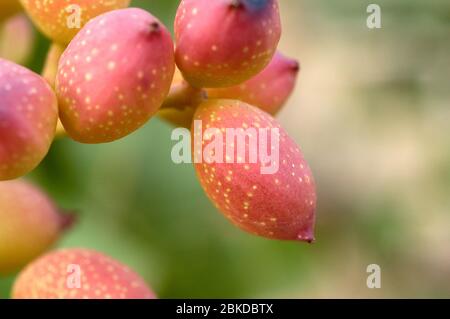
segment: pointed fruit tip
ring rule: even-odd
[[[71,229],[77,221],[78,219],[76,214],[72,211],[60,210],[59,213],[60,211],[59,217],[60,215],[60,227],[62,231],[67,231]]]

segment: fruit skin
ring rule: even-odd
[[[1,1],[0,2],[0,22],[1,22],[22,10],[22,8],[18,0],[3,0]]]
[[[131,8],[113,11],[92,19],[75,37],[61,57],[59,64],[56,87],[60,108],[60,118],[69,136],[81,143],[102,143],[114,141],[131,133],[146,123],[159,108],[168,94],[175,68],[173,43],[167,29],[155,18],[144,10]]]
[[[281,34],[281,25],[277,0],[214,0],[183,0],[178,9],[175,22],[176,48],[176,61],[186,80],[196,87],[204,87],[209,88],[234,86],[251,78],[263,70],[271,60],[276,50]]]
[[[239,100],[258,107],[264,111],[272,115],[276,115],[282,108],[295,88],[296,81],[300,70],[300,66],[298,61],[286,57],[278,51],[268,66],[260,73],[253,78],[239,85],[227,88],[215,88],[206,89],[206,96],[212,99],[232,99]],[[178,127],[183,127],[190,128],[195,110],[196,106],[186,106],[180,105],[175,108],[164,108],[159,111],[159,116],[168,122]],[[177,67],[172,85],[172,87],[179,86],[184,80],[181,73]]]
[[[227,128],[242,129],[253,128],[278,128],[280,136],[279,149],[279,170],[274,174],[261,174],[261,160],[254,164],[232,163],[196,163],[195,168],[203,188],[216,207],[237,226],[250,233],[273,239],[306,241],[310,242],[314,241],[314,230],[316,203],[316,194],[315,183],[310,169],[298,147],[276,120],[266,113],[257,108],[239,101],[229,100],[210,100],[200,105],[195,114],[194,120],[201,120],[203,135],[207,127],[222,129]],[[202,152],[211,141],[204,139],[205,143],[202,147]],[[199,137],[193,136],[194,144]],[[193,135],[197,134],[192,126]],[[194,146],[193,155],[197,151]],[[247,138],[247,148],[249,143]]]
[[[182,127],[190,129],[191,125],[194,112],[193,107],[182,105],[172,108],[162,108],[158,112],[158,116],[165,121],[176,127]],[[180,70],[176,66],[171,86],[171,91],[175,88],[181,87],[185,82]]]
[[[25,14],[18,14],[6,20],[0,28],[0,57],[18,64],[23,64],[27,62],[31,55],[35,41],[35,34],[32,26]]]
[[[140,277],[126,266],[102,254],[92,250],[77,248],[72,248],[51,252],[28,265],[19,275],[13,287],[12,298],[17,299],[155,299],[155,295]],[[74,274],[69,265],[78,265],[80,272],[80,288],[70,288],[69,283],[73,283],[69,277]]]
[[[262,72],[251,79],[237,86],[228,88],[210,89],[207,90],[209,98],[222,99],[236,99],[258,107],[264,111],[272,115],[276,115],[281,109],[293,91],[295,86],[300,67],[299,63],[295,60],[286,57],[279,52],[277,52],[271,62]]]
[[[10,180],[24,175],[32,170],[40,163],[47,153],[53,140],[58,116],[57,101],[55,94],[43,78],[27,69],[6,60],[0,59],[0,180]]]
[[[78,5],[81,10],[81,27],[85,25],[89,20],[103,13],[117,9],[128,7],[130,0],[100,0],[96,1],[88,0],[79,0],[71,2],[67,1],[30,0],[20,0],[27,13],[42,32],[52,40],[61,44],[68,44],[80,29],[76,28],[69,28],[67,20],[74,12],[73,10],[66,11],[69,5],[74,4]]]
[[[65,229],[71,224],[71,216],[61,215],[52,201],[39,189],[35,186],[23,180],[16,180],[0,182],[0,274],[7,274],[15,271],[29,262],[49,248],[60,236]]]

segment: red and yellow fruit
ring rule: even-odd
[[[296,60],[290,59],[277,52],[269,65],[259,74],[253,78],[239,85],[229,88],[207,89],[209,98],[230,99],[236,99],[258,107],[271,115],[276,115],[284,105],[294,89],[300,68],[299,64]]]
[[[239,84],[251,78],[264,69],[270,62],[276,50],[281,34],[281,25],[278,4],[277,0],[214,0],[183,0],[178,9],[175,24],[176,46],[176,62],[187,81],[196,87],[227,87]]]
[[[7,274],[15,271],[46,251],[59,238],[62,233],[70,224],[71,220],[70,216],[60,214],[54,204],[41,190],[29,183],[21,180],[0,182],[0,274]]]
[[[91,20],[74,39],[63,54],[59,62],[56,87],[60,106],[60,118],[68,135],[79,142],[88,143],[101,143],[114,141],[131,133],[143,125],[158,111],[169,91],[175,67],[173,43],[167,29],[152,15],[140,9],[123,9],[104,14]]]
[[[124,8],[129,5],[130,0],[99,0],[95,1],[91,0],[64,1],[32,0],[20,0],[27,13],[42,32],[52,40],[61,44],[68,44],[81,28],[91,19],[101,14],[112,10]],[[72,25],[78,17],[80,20],[79,28]]]
[[[0,59],[0,180],[10,180],[24,175],[32,170],[40,163],[47,153],[53,140],[58,116],[57,101],[55,94],[43,78],[27,69],[6,60]]]
[[[12,297],[16,299],[154,299],[155,295],[142,279],[128,267],[100,253],[86,249],[66,249],[52,252],[31,263],[18,277],[13,288]]]
[[[260,129],[278,131],[279,143],[279,156],[275,159],[274,164],[278,165],[278,169],[269,174],[262,174],[261,166],[266,165],[259,155],[257,161],[252,162],[249,156],[240,158],[236,145],[240,144],[236,137],[231,141],[224,138],[225,146],[213,150],[227,155],[227,159],[220,163],[216,161],[203,161],[194,165],[202,186],[206,193],[220,211],[237,226],[248,232],[268,238],[287,240],[297,240],[310,242],[314,241],[314,230],[316,203],[316,193],[314,180],[310,169],[298,147],[276,120],[266,113],[257,108],[241,102],[232,100],[211,100],[200,105],[195,114],[194,121],[202,121],[202,128],[201,132],[193,126],[194,157],[200,153],[208,155],[210,144],[215,142],[215,136],[207,137],[206,130],[209,128],[218,130],[225,136],[226,129],[240,129],[247,133],[249,129],[254,131],[249,134],[257,134]],[[248,135],[243,142],[248,154],[253,150],[258,154],[262,153],[262,148],[275,149],[271,137],[266,137],[270,144],[252,144]],[[234,149],[234,153],[226,151],[231,145]],[[204,136],[203,143],[197,144],[201,137]],[[263,140],[261,136],[257,136],[260,143]],[[228,162],[228,157],[234,159]]]

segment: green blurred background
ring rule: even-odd
[[[280,0],[284,31],[280,47],[284,53],[301,61],[302,71],[296,91],[278,118],[301,146],[315,174],[318,186],[318,218],[315,245],[271,241],[249,235],[232,226],[208,201],[197,181],[192,166],[172,164],[171,158],[171,127],[158,119],[153,120],[135,134],[112,144],[89,146],[62,139],[55,142],[48,157],[30,178],[48,191],[63,208],[77,211],[79,224],[58,243],[57,247],[84,247],[97,249],[128,264],[144,277],[161,298],[234,297],[300,298],[317,297],[450,297],[450,1],[393,0],[375,1],[382,7],[382,29],[369,30],[366,25],[368,0]],[[140,0],[132,4],[148,9],[171,28],[178,0]],[[49,43],[39,34],[34,52],[27,65],[35,71],[40,71]],[[382,289],[368,289],[366,267],[373,263],[379,264],[382,272]],[[8,298],[13,277],[0,279],[0,297]]]

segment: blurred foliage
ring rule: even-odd
[[[78,144],[68,139],[56,140],[46,161],[29,177],[49,192],[63,208],[76,211],[80,222],[58,243],[57,247],[87,247],[97,249],[130,265],[150,283],[161,298],[242,297],[450,297],[450,208],[450,141],[448,131],[450,121],[449,94],[450,3],[446,1],[396,0],[378,1],[383,10],[383,30],[371,31],[365,27],[367,1],[281,0],[285,31],[281,46],[286,53],[301,58],[304,68],[299,89],[281,116],[281,121],[301,144],[316,175],[319,191],[317,243],[313,245],[272,241],[250,236],[231,226],[206,198],[196,179],[194,169],[188,165],[174,165],[171,160],[170,126],[155,118],[133,135],[115,143],[95,146]],[[172,26],[178,0],[135,0],[132,5],[145,8],[157,16],[168,26]],[[383,273],[383,289],[370,291],[366,286],[366,266],[372,263],[380,263]],[[41,70],[49,43],[43,36],[39,36],[29,67],[37,72]],[[13,277],[0,279],[0,297],[8,297]]]

